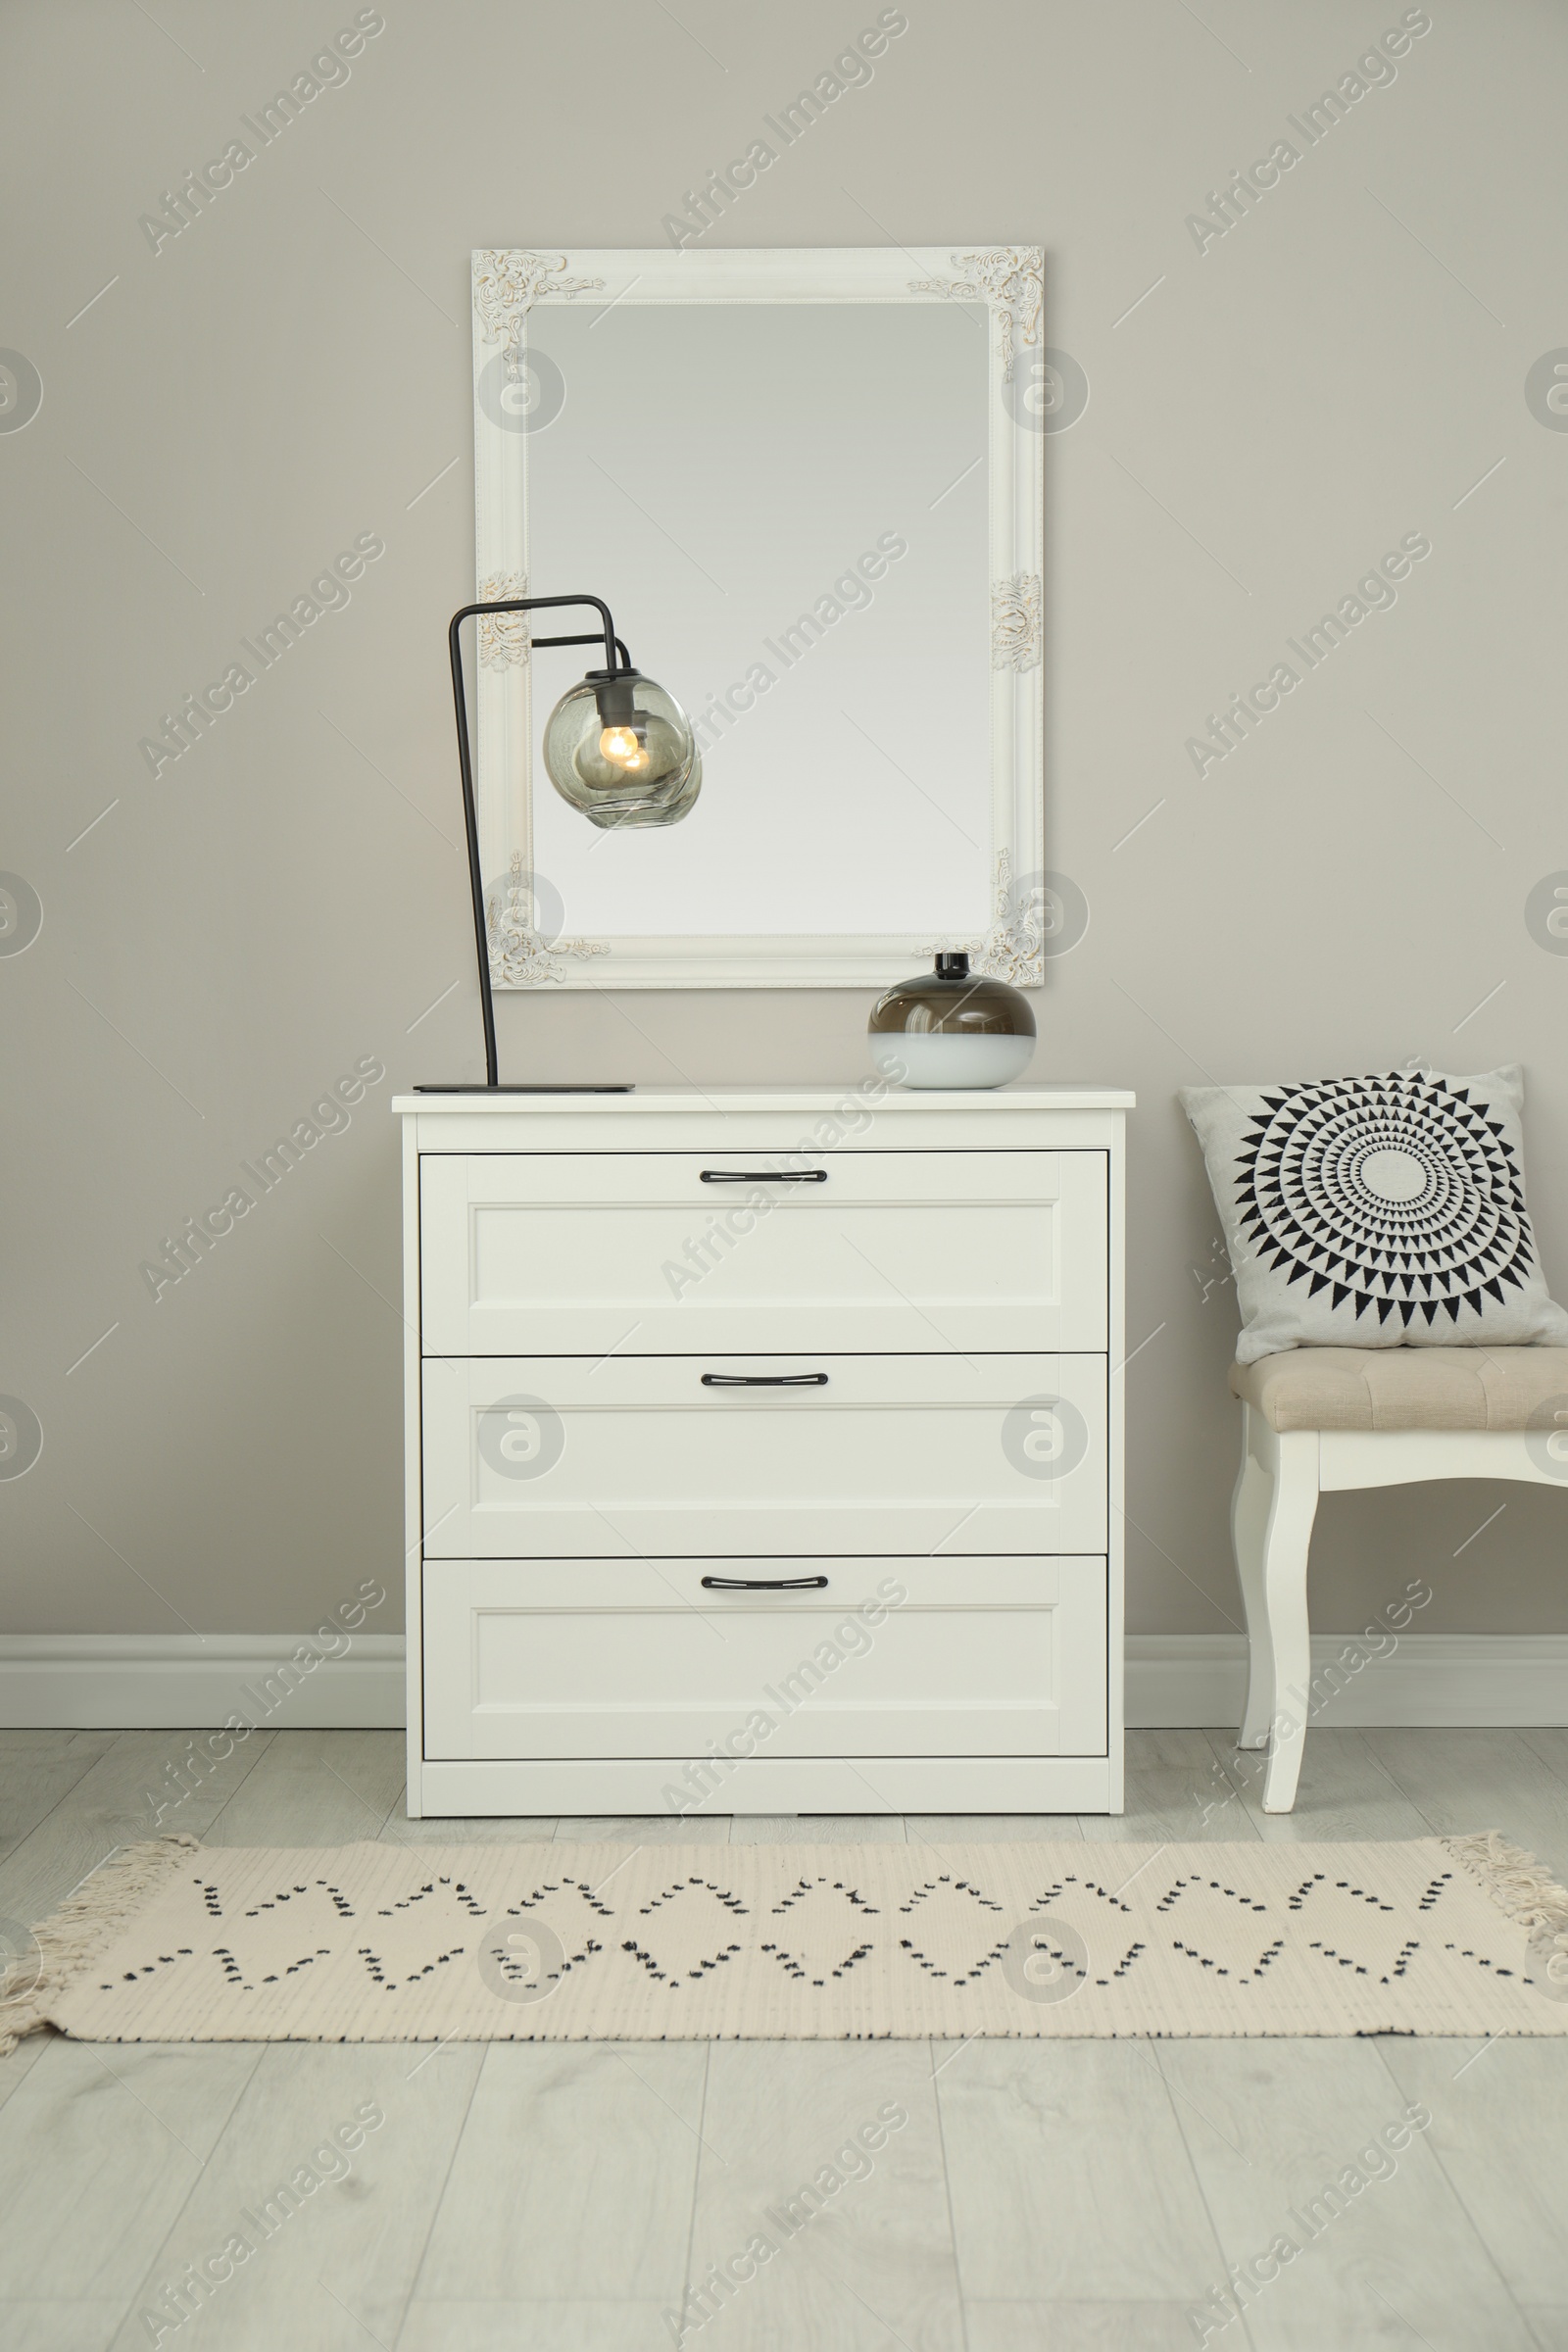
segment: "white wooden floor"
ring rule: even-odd
[[[35,2036],[0,2065],[0,2343],[7,2352],[94,2352],[153,2344],[261,2352],[653,2352],[676,2342],[686,2288],[736,2255],[858,2129],[892,2101],[910,2119],[874,2161],[707,2320],[690,2312],[682,2340],[710,2352],[1055,2352],[1191,2346],[1202,2339],[1191,2315],[1413,2100],[1431,2110],[1432,2126],[1314,2239],[1210,2344],[1293,2352],[1424,2345],[1434,2352],[1568,2352],[1568,2043],[1409,2040],[1105,2043],[94,2047]],[[1297,1814],[1267,1821],[1224,1733],[1132,1733],[1125,1818],[563,1823],[563,1835],[608,1838],[1398,1838],[1491,1826],[1568,1868],[1568,1732],[1312,1732]],[[401,1736],[388,1733],[259,1733],[163,1823],[225,1844],[551,1837],[552,1823],[410,1824],[402,1818]],[[0,1918],[41,1917],[114,1845],[150,1829],[145,1800],[184,1742],[168,1733],[0,1733]],[[342,2180],[326,2181],[181,2324],[142,2317],[365,2102],[384,2115]]]

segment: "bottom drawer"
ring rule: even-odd
[[[1096,1755],[1106,1749],[1106,1563],[1102,1557],[1012,1557],[509,1561],[426,1561],[422,1574],[424,1755],[432,1760],[465,1759]],[[796,1590],[712,1590],[710,1580],[826,1580]]]

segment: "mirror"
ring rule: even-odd
[[[477,674],[478,793],[495,984],[501,986],[888,985],[941,948],[966,948],[979,968],[1027,984],[1042,978],[1040,614],[1041,257],[1037,248],[985,252],[480,253],[473,257],[478,597],[591,592],[607,600],[634,662],[684,705],[703,750],[704,785],[691,814],[666,830],[608,832],[586,825],[552,789],[538,748],[548,711],[596,657],[591,648],[531,651],[523,615],[479,625]],[[588,622],[540,615],[540,635]]]

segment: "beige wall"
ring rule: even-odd
[[[467,253],[477,243],[637,246],[878,13],[868,0],[440,6],[386,0],[384,30],[193,225],[153,252],[138,220],[355,17],[353,6],[20,3],[4,19],[5,302],[0,336],[39,369],[42,410],[0,443],[9,699],[0,861],[38,891],[43,932],[1,967],[7,1284],[0,1379],[43,1423],[37,1467],[0,1489],[6,1631],[265,1631],[301,1627],[400,1560],[396,1086],[479,1067],[442,627],[472,585]],[[1225,1393],[1233,1294],[1200,1288],[1218,1228],[1173,1091],[1185,1081],[1360,1071],[1420,1054],[1458,1070],[1525,1062],[1532,1194],[1548,1271],[1568,1294],[1568,966],[1526,930],[1526,895],[1568,860],[1562,782],[1562,546],[1568,442],[1526,405],[1526,371],[1568,339],[1561,254],[1568,21],[1527,0],[1433,0],[1431,31],[1227,234],[1199,251],[1186,217],[1275,140],[1403,12],[1394,4],[1179,8],[907,0],[908,28],[707,240],[744,245],[1045,241],[1050,332],[1089,374],[1088,413],[1048,444],[1049,858],[1088,894],[1092,928],[1040,999],[1039,1075],[1133,1084],[1131,1269],[1129,1623],[1137,1631],[1225,1631],[1240,1615],[1224,1529],[1236,1426]],[[1326,1504],[1313,1566],[1318,1623],[1351,1625],[1421,1572],[1436,1589],[1425,1631],[1568,1627],[1568,1496],[1454,1486]],[[864,1066],[859,995],[804,993],[504,1001],[501,1049],[510,1074],[712,1081],[845,1080]],[[353,594],[155,781],[137,741],[361,532],[386,542]],[[1428,533],[1433,555],[1245,744],[1199,778],[1185,741],[1409,531]],[[390,1074],[190,1276],[153,1301],[137,1267],[363,1055]]]

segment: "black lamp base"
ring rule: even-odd
[[[549,1082],[527,1083],[502,1082],[462,1082],[432,1083],[415,1085],[413,1092],[439,1094],[625,1094],[636,1090],[633,1082],[597,1083],[591,1082]]]

